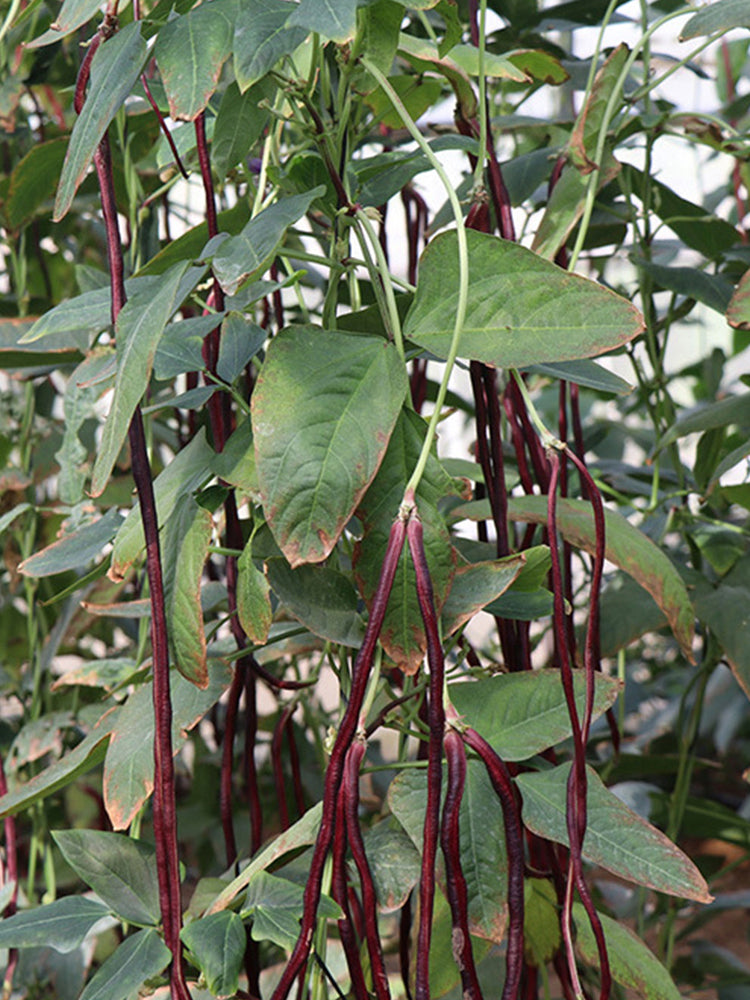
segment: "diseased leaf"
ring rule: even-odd
[[[391,819],[386,819],[377,823],[365,832],[364,844],[374,883],[379,907],[385,913],[397,911],[405,902],[414,886],[419,882],[421,867],[420,853],[402,827]]]
[[[88,22],[100,11],[101,5],[100,0],[63,0],[58,16],[47,31],[34,40],[25,43],[28,48],[34,48],[57,42],[66,35],[74,31]]]
[[[52,575],[69,570],[84,568],[101,553],[104,546],[113,540],[123,522],[122,516],[116,508],[110,508],[104,515],[57,540],[28,558],[19,567],[20,572],[31,577],[40,577]]]
[[[113,730],[104,765],[103,796],[108,815],[115,830],[126,829],[153,790],[154,759],[153,754],[154,718],[152,699],[152,684],[148,683],[136,688],[122,707]],[[209,670],[209,685],[202,690],[173,670],[171,678],[171,689],[173,709],[172,732],[173,754],[177,753],[186,739],[188,731],[195,727],[221,696],[231,682],[231,674],[225,666],[213,663]]]
[[[290,327],[272,340],[251,401],[258,478],[266,518],[277,541],[293,568],[307,562],[320,562],[329,555],[381,463],[408,386],[403,366],[394,347],[380,338],[362,337],[310,327]]]
[[[80,1000],[125,1000],[131,995],[148,979],[162,972],[171,961],[172,955],[155,929],[149,928],[127,938],[102,965],[87,984],[80,996]]]
[[[54,220],[59,221],[65,216],[93,158],[96,149],[114,116],[124,102],[141,72],[147,56],[147,46],[141,35],[140,21],[133,21],[100,45],[92,61],[89,88],[81,113],[74,124],[60,178],[54,210]]]
[[[484,233],[467,230],[470,290],[469,303],[458,355],[499,367],[517,367],[594,356],[627,343],[644,329],[641,316],[631,303],[592,281],[567,272],[519,245]],[[404,325],[404,335],[441,358],[447,358],[453,334],[458,295],[458,252],[455,231],[435,236],[422,255],[416,295]]]
[[[583,845],[583,853],[590,861],[627,880],[668,894],[705,903],[712,901],[706,883],[693,863],[662,833],[631,810],[603,785],[597,774],[589,767],[587,802],[588,823]],[[515,779],[523,797],[523,824],[539,835],[568,846],[566,815],[567,784],[571,766],[567,763],[543,772],[519,774]]]
[[[171,117],[176,120],[193,121],[206,107],[217,86],[223,64],[231,55],[235,19],[239,5],[238,0],[205,0],[207,1],[168,22],[159,31],[154,49],[154,54],[168,98]]]
[[[124,921],[138,925],[157,925],[161,918],[155,852],[153,846],[125,835],[95,830],[73,829],[52,832],[54,839],[66,860],[80,878]]]
[[[521,554],[500,560],[474,563],[457,567],[448,596],[442,610],[442,631],[444,636],[451,635],[483,608],[504,593],[520,573],[524,563],[524,556]]]
[[[526,760],[568,738],[572,731],[565,695],[558,670],[536,670],[532,672],[505,674],[481,680],[453,683],[448,688],[451,699],[456,709],[493,747],[506,762]],[[613,704],[621,690],[621,684],[614,678],[596,675],[593,715],[597,717]],[[582,671],[575,671],[573,680],[578,711],[582,712],[585,702],[586,680]]]
[[[3,214],[10,229],[17,229],[29,222],[43,204],[54,195],[64,160],[67,141],[62,137],[37,144],[18,162],[11,173],[8,191],[3,207]]]
[[[614,87],[619,78],[630,53],[628,46],[621,42],[609,55],[597,73],[588,99],[580,111],[572,132],[568,146],[568,159],[584,174],[590,174],[598,165],[592,160],[604,121],[606,109]]]
[[[79,896],[67,896],[48,904],[19,912],[0,921],[0,948],[50,947],[63,954],[70,953],[78,948],[94,925],[109,913],[108,907],[97,901]]]

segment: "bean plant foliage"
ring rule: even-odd
[[[668,0],[549,0],[13,0],[3,6],[0,211],[5,276],[0,303],[2,501],[0,795],[0,952],[4,959],[3,997],[96,1000],[247,998],[679,999],[701,989],[734,1000],[750,987],[750,967],[708,933],[714,915],[748,904],[729,876],[750,852],[746,786],[750,686],[749,405],[742,358],[748,327],[747,5],[718,0],[696,10]],[[656,166],[665,148],[705,179],[702,196]],[[669,95],[701,79],[711,112],[675,105]]]

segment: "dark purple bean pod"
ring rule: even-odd
[[[373,984],[377,1000],[390,1000],[390,992],[378,926],[377,899],[372,875],[366,854],[358,817],[359,799],[359,778],[361,762],[365,751],[365,744],[361,739],[355,739],[350,748],[346,758],[342,790],[346,820],[346,827],[350,850],[359,874],[361,886],[365,933],[371,965]]]
[[[415,993],[416,1000],[430,1000],[429,981],[429,960],[435,887],[435,869],[439,831],[441,786],[442,782],[442,753],[445,718],[443,703],[444,659],[439,634],[432,584],[424,548],[422,524],[414,511],[408,525],[407,536],[415,569],[417,593],[427,639],[427,653],[430,671],[428,708],[429,732],[427,782],[428,786],[427,803],[424,826],[420,889],[420,907],[417,954]]]
[[[523,835],[520,812],[511,778],[506,765],[486,740],[470,727],[461,732],[461,737],[468,746],[477,753],[485,766],[492,785],[499,798],[503,812],[504,826],[508,859],[508,906],[509,914],[506,955],[506,977],[501,1000],[517,1000],[519,992],[524,962],[524,858]]]
[[[369,1000],[369,995],[361,963],[359,948],[349,903],[346,863],[346,854],[347,842],[345,808],[345,795],[342,788],[336,807],[336,821],[332,852],[332,898],[343,910],[343,918],[338,920],[339,934],[347,961],[351,980],[351,991],[357,1000]]]
[[[236,731],[236,723],[240,700],[244,685],[243,673],[238,664],[235,668],[227,702],[222,748],[222,759],[220,773],[220,788],[219,792],[220,816],[225,845],[227,866],[233,865],[237,858],[237,850],[232,817],[232,784],[234,739]]]
[[[285,789],[285,781],[281,751],[282,741],[288,721],[296,708],[296,703],[291,703],[282,710],[274,728],[271,745],[271,761],[275,790],[279,808],[280,827],[283,832],[290,827],[290,821]]]
[[[101,33],[97,32],[91,40],[81,63],[77,77],[74,94],[74,109],[76,113],[80,115],[86,98],[86,90],[90,75],[91,65],[94,56],[103,39]]]
[[[468,922],[468,900],[467,887],[461,864],[459,814],[465,786],[467,764],[463,741],[456,730],[449,727],[445,733],[444,746],[447,763],[447,787],[443,810],[440,839],[445,862],[447,893],[453,921],[452,942],[453,955],[460,972],[464,1000],[483,1000],[473,955]]]
[[[334,744],[326,773],[321,821],[303,897],[303,913],[300,934],[288,962],[272,996],[272,1000],[285,1000],[294,981],[306,965],[313,934],[317,908],[320,899],[324,866],[334,835],[337,799],[339,795],[346,755],[356,732],[377,643],[406,535],[406,522],[408,511],[400,514],[392,526],[375,595],[362,644],[354,665],[350,695]]]

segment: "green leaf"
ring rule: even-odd
[[[90,79],[87,97],[73,128],[60,179],[54,210],[54,221],[59,221],[65,216],[84,177],[97,147],[114,116],[124,102],[141,72],[148,54],[146,44],[140,33],[140,21],[129,24],[101,44],[92,61]]]
[[[403,7],[392,0],[379,0],[362,8],[360,12],[360,25],[363,51],[367,52],[369,60],[387,76],[391,71],[397,50],[401,25],[404,14]],[[370,90],[376,85],[372,78],[368,77]]]
[[[236,993],[247,942],[244,925],[239,915],[230,911],[221,912],[195,920],[183,927],[180,937],[192,954],[205,978],[208,989],[217,996],[230,996]]]
[[[155,929],[151,928],[141,931],[126,939],[96,972],[81,994],[80,1000],[124,1000],[136,992],[145,981],[162,972],[171,961],[172,955]]]
[[[690,18],[682,29],[680,36],[680,41],[711,34],[718,31],[726,31],[736,28],[750,28],[750,12],[744,0],[718,0],[706,5]]]
[[[204,370],[205,364],[202,353],[204,338],[218,325],[224,314],[220,313],[179,320],[167,325],[158,344],[154,359],[153,372],[155,379],[168,380],[187,372],[199,372]]]
[[[732,327],[743,330],[750,329],[750,272],[746,272],[742,277],[733,293],[730,301],[726,309],[726,320]]]
[[[538,967],[544,966],[547,962],[551,961],[561,945],[561,931],[557,905],[557,898],[553,884],[549,879],[537,878],[526,878],[524,882],[524,949],[526,961]]]
[[[532,672],[500,675],[481,680],[449,684],[450,697],[456,709],[493,747],[505,761],[525,760],[567,739],[572,731],[559,670],[536,670]],[[621,684],[614,678],[597,675],[595,679],[594,717],[598,717],[613,704],[621,690]],[[586,679],[582,671],[575,671],[573,681],[578,710],[582,713],[585,702]]]
[[[365,529],[362,538],[355,546],[353,561],[356,583],[368,607],[372,605],[392,523],[421,450],[426,428],[425,422],[411,410],[403,410],[395,425],[382,465],[356,511]],[[426,649],[426,639],[416,593],[416,581],[412,560],[406,545],[400,558],[379,639],[388,655],[409,674],[417,671]],[[422,523],[425,549],[438,613],[440,613],[450,588],[455,566],[455,554],[442,516],[437,508],[438,501],[448,494],[459,492],[459,484],[448,476],[433,452],[415,496]]]
[[[115,830],[126,829],[153,790],[154,759],[153,754],[154,722],[152,699],[152,684],[148,683],[137,688],[122,707],[113,730],[104,765],[103,792],[106,810]],[[208,711],[219,699],[231,682],[231,673],[225,666],[213,663],[209,670],[209,683],[206,689],[199,688],[174,670],[171,675],[171,690],[173,710],[172,729],[173,755],[179,751],[187,738],[187,733],[197,725]]]
[[[484,766],[479,760],[468,760],[465,788],[460,810],[460,849],[464,874],[467,883],[469,926],[472,934],[498,943],[503,940],[506,922],[507,877],[508,864],[505,844],[502,808],[489,780]],[[389,788],[388,801],[392,812],[421,854],[427,797],[427,771],[410,769],[398,775]],[[437,869],[437,881],[445,894],[445,874],[441,856]]]
[[[203,508],[189,495],[184,495],[177,503],[161,535],[165,598],[168,633],[175,665],[183,676],[201,688],[208,687],[208,674],[206,655],[206,641],[201,600],[201,580],[213,530],[213,519],[210,511]]]
[[[125,922],[149,926],[158,924],[161,918],[154,846],[121,834],[94,830],[74,829],[53,832],[53,838],[68,863],[84,882]]]
[[[154,49],[154,55],[161,74],[169,103],[170,115],[174,120],[193,121],[205,109],[217,86],[223,65],[231,54],[235,19],[238,7],[238,0],[209,0],[170,21],[160,29]]]
[[[216,372],[219,377],[230,384],[244,371],[247,364],[263,345],[267,337],[266,331],[240,313],[231,310],[222,322],[219,354]]]
[[[226,294],[233,295],[243,283],[254,277],[259,277],[271,262],[288,228],[305,214],[316,197],[323,193],[323,187],[319,186],[310,191],[285,198],[265,209],[249,221],[239,234],[228,238],[220,246],[213,259],[214,272]]]
[[[281,947],[291,951],[299,934],[303,905],[303,887],[286,879],[260,871],[251,878],[241,913],[243,918],[252,917],[252,938],[258,941],[269,940]],[[329,897],[322,895],[318,909],[318,916],[338,919],[342,914],[340,908]]]
[[[236,83],[232,82],[224,92],[216,119],[211,148],[211,162],[217,177],[223,179],[230,170],[246,157],[255,143],[261,136],[270,116],[269,107],[259,107],[260,102],[272,100],[274,91],[264,80],[242,93]]]
[[[206,439],[205,429],[201,428],[192,440],[176,456],[154,481],[154,490],[158,522],[160,529],[166,524],[179,498],[196,490],[211,476],[211,464],[215,454]],[[139,504],[137,502],[127,515],[114,540],[111,574],[114,579],[123,578],[131,564],[136,560],[145,547],[145,542]]]
[[[115,723],[119,709],[105,715],[98,726],[71,751],[16,789],[0,797],[0,818],[17,813],[72,783],[75,779],[95,767],[104,759],[111,731]]]
[[[100,394],[99,376],[106,372],[112,360],[112,355],[107,348],[91,353],[73,372],[66,386],[63,401],[64,428],[62,445],[54,455],[59,465],[58,491],[61,501],[72,506],[82,501],[88,468],[87,463],[88,451],[81,440],[80,432],[86,420],[96,416],[95,404]]]
[[[631,303],[587,279],[567,272],[517,244],[467,229],[470,271],[469,304],[458,355],[499,367],[517,367],[593,356],[625,344],[643,330],[642,317]],[[458,252],[455,231],[434,237],[422,255],[416,295],[404,325],[404,335],[440,358],[447,358],[452,338],[458,297]]]
[[[522,554],[499,560],[474,563],[458,567],[453,578],[450,591],[442,610],[442,632],[444,636],[451,635],[488,604],[505,592],[521,572],[525,560]]]
[[[727,397],[718,401],[699,405],[691,410],[683,412],[667,431],[657,444],[655,451],[661,450],[680,438],[690,434],[717,428],[724,428],[732,424],[737,424],[745,427],[750,426],[750,392],[740,395]]]
[[[0,948],[50,947],[63,954],[75,951],[81,944],[93,926],[110,912],[108,908],[99,902],[79,896],[69,896],[40,907],[21,911],[10,917],[0,920]]]
[[[212,470],[218,477],[254,497],[258,497],[258,487],[255,463],[255,456],[252,436],[251,421],[247,418],[239,426],[230,437],[221,453],[215,455],[212,464]]]
[[[694,632],[694,615],[685,585],[679,573],[666,555],[655,544],[617,512],[605,509],[606,545],[606,558],[633,577],[653,598],[664,613],[686,657],[693,663],[692,643]],[[557,505],[558,529],[565,540],[592,554],[595,552],[595,534],[591,505],[584,501],[561,499]],[[547,517],[547,498],[526,496],[509,500],[509,518],[513,520],[545,525]],[[460,515],[460,507],[452,513]]]
[[[642,171],[629,164],[624,164],[622,168],[623,183],[629,191],[645,191],[644,184],[651,185],[651,210],[659,218],[689,247],[698,251],[711,260],[716,259],[739,241],[738,232],[729,222],[711,213],[704,207],[693,203],[681,197],[665,184],[652,177],[648,179]]]
[[[531,373],[571,382],[601,392],[624,395],[632,391],[632,385],[594,361],[587,359],[582,360],[528,366],[525,370]]]
[[[200,257],[209,240],[207,223],[203,222],[193,227],[176,239],[171,241],[139,270],[139,276],[149,276],[162,274],[176,264],[187,259],[196,259]],[[234,235],[239,233],[248,220],[249,208],[245,199],[241,199],[230,209],[219,213],[217,221],[219,232]]]
[[[634,260],[638,267],[652,277],[660,287],[697,301],[722,314],[731,308],[730,299],[732,299],[733,287],[731,282],[722,274],[713,274],[690,267],[670,267],[657,264],[639,257]],[[732,325],[737,324],[729,320]]]
[[[116,325],[117,341],[117,371],[111,407],[105,423],[92,476],[91,496],[99,496],[105,488],[127,434],[131,419],[148,386],[158,342],[171,315],[182,299],[178,297],[184,277],[188,269],[188,262],[183,262],[161,277],[157,291],[138,293],[128,300],[118,316]]]
[[[526,73],[504,54],[500,54],[486,51],[484,65],[486,75],[490,77],[507,79],[519,83],[528,83],[529,79]],[[471,77],[476,77],[479,70],[479,52],[477,47],[471,44],[458,44],[453,46],[447,54],[449,60],[455,64]]]
[[[599,916],[604,934],[612,975],[615,981],[645,1000],[680,1000],[681,995],[668,972],[643,941],[624,924],[600,912]],[[599,969],[599,958],[596,941],[585,909],[581,903],[573,903],[573,914],[576,927],[576,951],[584,962]]]
[[[593,770],[587,768],[588,780],[587,804],[588,822],[583,848],[584,854],[590,861],[627,880],[668,894],[703,902],[712,901],[705,881],[693,863],[663,834],[631,810],[606,788]],[[523,824],[539,835],[569,847],[566,817],[566,792],[571,765],[567,763],[543,772],[521,774],[515,779],[523,797]]]
[[[750,582],[747,578],[746,560],[742,560],[715,589],[697,593],[695,600],[695,614],[711,631],[722,647],[727,660],[738,682],[750,698]]]
[[[421,864],[419,852],[401,826],[390,819],[384,819],[368,829],[364,835],[365,848],[375,887],[379,908],[387,913],[399,910],[420,878]]]
[[[352,647],[360,647],[364,634],[364,623],[357,611],[357,593],[348,577],[334,569],[327,567],[305,565],[293,570],[283,558],[274,558],[266,560],[266,570],[269,584],[285,608],[312,632],[325,640]]]
[[[207,914],[224,910],[247,885],[256,873],[264,871],[275,861],[291,851],[313,844],[318,834],[321,820],[322,802],[318,802],[290,827],[271,841],[265,848],[261,850],[243,870],[214,900],[206,910]]]
[[[657,631],[668,624],[666,618],[654,601],[630,576],[619,572],[608,583],[601,596],[600,603],[601,635],[601,654],[606,657],[613,656],[621,649],[626,647],[646,633]]]
[[[236,19],[233,48],[235,77],[242,93],[259,80],[283,57],[290,54],[307,39],[308,30],[303,27],[287,27],[291,7],[286,0],[254,0],[254,2],[242,4]]]
[[[379,467],[407,390],[406,374],[394,346],[380,339],[324,330],[311,326],[287,328],[272,340],[251,401],[258,477],[266,518],[277,541],[293,568],[306,562],[320,562],[328,556]]]
[[[266,642],[273,618],[273,612],[270,600],[269,585],[263,572],[256,567],[252,559],[251,547],[248,543],[238,561],[237,596],[237,611],[240,623],[249,641],[260,646]]]
[[[8,227],[15,230],[28,223],[43,203],[54,196],[64,159],[67,143],[66,139],[60,138],[37,144],[18,162],[11,173],[7,197],[3,206],[3,212]]]
[[[25,46],[29,48],[36,48],[59,41],[66,35],[74,31],[88,22],[100,11],[101,7],[99,0],[63,0],[58,16],[47,31],[32,41],[26,42]]]
[[[353,39],[356,28],[356,13],[358,0],[302,0],[286,22],[289,28],[299,27],[318,33],[322,38],[335,41],[340,44]]]
[[[103,516],[64,536],[33,555],[19,565],[19,571],[25,575],[32,577],[43,577],[66,571],[84,568],[101,553],[104,546],[113,540],[123,522],[122,516],[116,508],[110,508]]]

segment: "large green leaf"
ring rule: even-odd
[[[699,405],[692,409],[684,411],[674,422],[659,441],[655,450],[659,451],[680,438],[690,434],[718,428],[725,428],[735,423],[744,427],[750,426],[750,392],[739,395],[732,395],[717,401]]]
[[[227,294],[234,295],[241,285],[253,277],[259,277],[270,263],[288,227],[300,219],[307,212],[312,202],[325,190],[321,185],[310,191],[284,198],[267,208],[251,219],[238,235],[229,237],[220,246],[213,258],[214,273]]]
[[[122,516],[115,508],[111,508],[103,516],[62,537],[28,558],[19,567],[21,573],[33,577],[42,577],[74,569],[84,568],[101,553],[104,546],[113,540],[123,522]]]
[[[305,565],[293,570],[283,558],[273,558],[266,561],[266,570],[270,586],[286,609],[315,634],[326,640],[339,644],[356,647],[360,646],[364,633],[364,623],[357,611],[357,594],[349,578],[336,570],[328,567]]]
[[[117,344],[117,372],[110,410],[105,423],[92,475],[91,494],[97,497],[103,492],[126,437],[132,416],[148,386],[158,342],[171,315],[182,299],[182,280],[188,270],[188,262],[183,262],[161,277],[157,290],[138,293],[131,298],[121,310],[116,322]]]
[[[247,944],[244,924],[239,914],[226,910],[191,922],[184,927],[181,933],[182,940],[192,954],[205,978],[208,989],[217,996],[231,996],[237,992],[239,976]]]
[[[64,0],[57,17],[48,30],[34,40],[25,43],[26,47],[31,48],[39,47],[59,41],[65,36],[85,24],[95,16],[101,9],[100,0]]]
[[[157,477],[154,482],[154,490],[158,522],[160,529],[165,525],[180,497],[191,493],[205,482],[211,476],[211,462],[216,456],[206,439],[205,429],[201,428],[192,440],[177,455]],[[110,575],[115,579],[123,577],[145,546],[145,541],[139,503],[136,504],[127,515],[114,540]]]
[[[252,414],[258,476],[266,517],[277,541],[292,566],[327,558],[379,467],[407,390],[407,378],[395,347],[379,338],[362,337],[310,327],[288,328],[271,341],[252,399]]]
[[[175,664],[182,675],[204,689],[208,684],[208,672],[206,658],[206,641],[201,600],[201,580],[213,529],[213,520],[210,511],[200,506],[192,496],[183,496],[168,519],[161,537],[167,624]]]
[[[523,761],[571,736],[571,725],[559,670],[537,670],[532,672],[499,675],[481,680],[449,684],[450,697],[457,710],[493,747],[505,761]],[[622,687],[616,679],[597,674],[595,678],[594,718],[612,706]],[[583,710],[585,701],[586,679],[581,670],[574,673],[574,689],[579,712]]]
[[[726,31],[736,28],[750,28],[750,11],[745,0],[718,0],[707,4],[689,19],[680,33],[680,41],[685,41],[692,38],[712,34],[717,31]]]
[[[249,543],[239,558],[237,566],[237,612],[240,623],[249,641],[256,644],[261,645],[266,642],[273,618],[273,612],[270,599],[269,585],[265,575],[253,562],[251,546]]]
[[[352,39],[356,29],[356,12],[359,0],[301,0],[301,1],[286,22],[289,28],[298,27],[318,33],[325,39],[343,43]]]
[[[103,785],[105,807],[115,830],[126,829],[153,790],[154,764],[153,750],[154,724],[151,683],[136,688],[120,711],[105,759]],[[204,689],[199,688],[175,671],[171,672],[171,690],[173,711],[172,730],[172,746],[175,755],[186,741],[188,731],[195,727],[221,696],[232,680],[229,669],[214,663],[209,670],[209,685]]]
[[[171,961],[172,955],[155,929],[151,928],[141,931],[126,939],[96,972],[81,994],[80,1000],[124,1000],[134,994],[145,981],[163,971]]]
[[[223,64],[231,54],[235,20],[239,0],[208,0],[165,24],[159,32],[154,49],[154,54],[168,99],[171,118],[178,120],[193,121],[206,107],[218,84]]]
[[[661,892],[700,902],[710,902],[711,898],[705,881],[696,867],[666,836],[631,810],[606,788],[593,770],[588,769],[587,813],[588,821],[583,846],[584,855],[592,862],[625,879]],[[567,763],[543,772],[521,774],[515,779],[523,797],[523,824],[540,836],[568,846],[566,811],[567,784],[571,765]]]
[[[415,466],[423,443],[426,425],[412,410],[404,410],[395,425],[382,465],[356,511],[365,529],[362,537],[355,547],[353,559],[356,583],[369,608],[376,590],[392,523],[402,499],[407,482]],[[433,453],[430,458],[417,491],[416,500],[423,528],[424,543],[437,609],[440,614],[450,588],[455,566],[455,554],[442,516],[437,507],[438,501],[446,495],[459,492],[459,485],[445,471]],[[426,639],[416,592],[416,580],[411,556],[406,545],[400,558],[379,639],[388,655],[408,673],[414,673],[420,666],[426,647]]]
[[[94,830],[75,829],[52,832],[54,839],[66,860],[76,873],[123,921],[140,925],[157,925],[161,919],[155,853],[153,846],[121,834]]]
[[[460,811],[460,848],[464,875],[467,883],[469,926],[472,934],[500,943],[503,939],[506,925],[507,871],[508,866],[505,842],[502,807],[493,789],[483,764],[477,760],[469,760],[467,768],[466,783]],[[427,799],[427,776],[425,770],[406,770],[390,784],[388,800],[392,813],[403,827],[418,851],[422,850],[424,821]],[[437,881],[445,893],[445,872],[441,856],[437,868]]]
[[[286,27],[291,10],[287,0],[254,0],[254,2],[242,4],[236,20],[233,49],[235,78],[242,92],[260,79],[284,56],[289,55],[307,38],[308,30],[304,27]]]
[[[649,539],[616,511],[605,510],[606,534],[606,558],[625,571],[647,590],[664,613],[686,657],[693,662],[692,642],[694,633],[694,614],[683,579],[667,556]],[[557,506],[558,530],[565,540],[590,553],[595,553],[595,532],[591,505],[584,501],[560,499]],[[513,520],[545,525],[547,518],[547,498],[540,496],[526,496],[509,500],[509,518]]]
[[[645,1000],[680,1000],[681,995],[668,972],[642,940],[622,922],[615,920],[603,913],[598,913],[604,933],[612,976],[615,981]],[[585,909],[581,903],[574,903],[573,912],[576,928],[576,950],[584,962],[598,969],[600,961],[596,941]]]
[[[124,102],[141,72],[148,54],[146,44],[141,35],[140,22],[136,21],[127,25],[114,36],[101,44],[92,61],[88,94],[80,115],[74,125],[65,159],[55,202],[54,218],[57,222],[65,216],[84,177],[97,147],[114,116]]]
[[[700,620],[708,626],[714,636],[720,642],[734,675],[746,694],[750,697],[750,559],[746,556],[738,562],[732,570],[715,589],[700,588],[695,598],[695,611]]]
[[[0,921],[0,948],[50,947],[63,954],[71,952],[78,948],[93,926],[110,912],[102,903],[79,896],[68,896],[43,906],[21,911],[14,915]]]
[[[514,367],[594,356],[623,345],[643,330],[642,317],[631,303],[593,282],[578,275],[568,273],[518,244],[468,229],[466,234],[469,248],[469,304],[458,355],[499,367]],[[432,240],[422,256],[416,295],[404,325],[404,335],[441,358],[447,358],[453,333],[458,296],[458,255],[456,232],[447,232]]]

